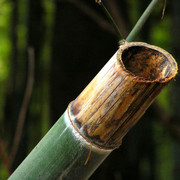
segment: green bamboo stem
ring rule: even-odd
[[[132,30],[129,34],[127,38],[126,39],[127,42],[130,42],[134,40],[134,39],[140,31],[146,21],[157,4],[160,0],[152,0],[151,2],[142,15],[139,19],[136,24]]]
[[[139,19],[138,21],[126,39],[127,42],[130,42],[134,40],[134,39],[140,31],[142,28],[144,24],[147,20],[153,10],[157,4],[160,0],[152,0],[151,2],[142,15]],[[122,44],[124,43],[123,39],[124,39],[119,29],[111,15],[103,3],[102,0],[96,0],[96,4],[97,3],[101,6],[109,20],[113,26],[116,32],[116,33],[118,36],[120,44],[122,43]]]
[[[34,149],[30,154],[22,163],[12,175],[8,180],[40,180],[67,179],[67,180],[71,179],[76,180],[83,179],[87,179],[97,168],[101,163],[109,154],[112,150],[103,150],[92,145],[85,141],[76,131],[70,122],[67,110],[50,130],[46,135]],[[90,152],[90,157],[88,156]]]
[[[53,127],[9,178],[10,180],[43,179],[41,180],[70,179],[76,180],[83,179],[87,179],[110,153],[112,151],[120,146],[122,139],[126,134],[137,122],[164,87],[174,78],[177,73],[177,65],[172,56],[161,48],[143,43],[138,42],[134,43],[124,43],[108,62],[90,83],[74,101],[70,103],[65,113],[56,123]]]
[[[103,0],[96,0],[97,3],[101,6],[105,13],[110,22],[113,26],[114,30],[115,30],[119,40],[123,40],[124,39],[116,23],[111,15],[107,9],[102,1]]]

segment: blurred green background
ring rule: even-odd
[[[56,121],[65,110],[68,105],[83,89],[118,49],[118,40],[112,27],[107,20],[101,8],[92,0],[8,0],[0,0],[0,180],[6,179],[22,161]],[[127,135],[124,139],[121,147],[113,152],[98,169],[90,180],[180,180],[180,109],[180,78],[178,74],[176,79],[164,90],[139,122]],[[178,62],[180,58],[180,0],[175,0],[167,1],[165,13],[161,19],[165,0],[162,0],[156,8],[139,35],[136,40],[159,46],[172,54]],[[125,38],[151,0],[104,0],[104,2],[122,31]],[[34,80],[33,87],[28,85],[29,79]],[[13,145],[15,140],[19,136],[20,143]],[[30,68],[34,61],[34,67]],[[32,87],[32,93],[28,92]],[[24,97],[27,92],[25,100]]]

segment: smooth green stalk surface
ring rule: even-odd
[[[151,2],[142,15],[132,30],[129,34],[127,38],[126,39],[127,43],[128,42],[134,41],[133,40],[137,35],[141,29],[151,13],[157,4],[160,0],[152,0]]]
[[[74,131],[70,122],[68,124],[69,119],[66,111],[62,116],[51,129],[46,135],[21,164],[10,177],[9,180],[43,180],[66,179],[71,179],[76,180],[87,179],[97,168],[110,152],[111,151],[105,151],[102,153],[94,152],[92,147],[88,148],[88,146],[84,146],[82,142],[75,136]]]
[[[115,30],[117,35],[118,35],[118,39],[121,40],[123,40],[123,37],[117,25],[109,12],[102,1],[100,0],[96,0],[97,3],[101,6],[105,13],[107,17],[113,26]]]

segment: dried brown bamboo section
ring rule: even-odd
[[[132,126],[133,127],[151,104],[155,98],[168,83],[168,82],[174,78],[177,73],[177,65],[172,56],[161,48],[140,42],[134,42],[132,43],[126,43],[120,46],[119,50],[115,54],[83,91],[69,106],[69,116],[74,126],[80,133],[83,136],[89,141],[98,146],[104,148],[116,148],[120,146],[122,139]]]

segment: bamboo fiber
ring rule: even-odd
[[[119,147],[123,138],[132,126],[133,127],[163,88],[174,78],[177,73],[177,65],[172,56],[161,48],[140,42],[124,43],[109,61],[90,83],[74,101],[70,103],[65,114],[57,122],[48,133],[12,175],[9,179],[15,179],[19,180],[24,179],[62,179],[87,179],[100,164],[109,154],[112,150]]]

